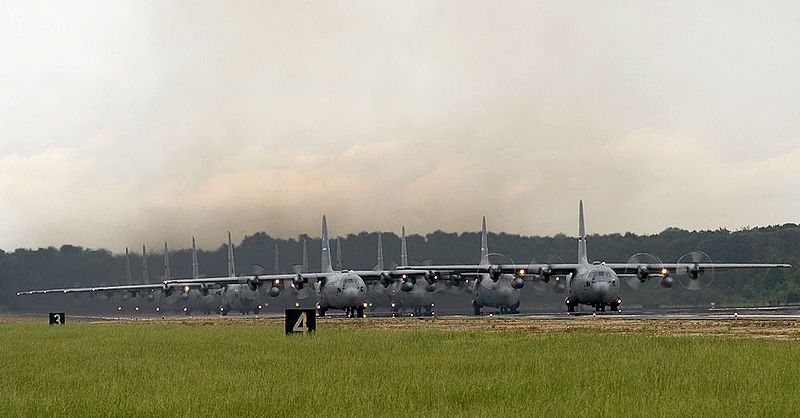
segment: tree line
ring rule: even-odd
[[[744,262],[789,263],[797,267],[800,256],[800,228],[796,223],[732,231],[726,230],[688,231],[672,227],[654,235],[620,234],[592,235],[588,237],[590,260],[625,262],[633,254],[641,252],[653,254],[665,262],[674,262],[688,252],[699,250],[709,254],[713,262]],[[25,311],[42,307],[42,299],[16,297],[18,290],[65,287],[126,284],[124,254],[102,249],[90,249],[64,244],[61,248],[18,249],[12,252],[0,251],[0,311]],[[704,306],[712,302],[718,304],[778,305],[800,303],[800,268],[788,270],[768,270],[715,273],[715,279],[710,287],[694,292],[682,289],[680,285],[667,289],[649,285],[639,290],[623,288],[622,293],[625,305]],[[247,236],[234,248],[238,274],[249,274],[259,270],[273,273],[276,243],[279,254],[279,273],[294,272],[302,261],[302,243],[306,240],[310,270],[319,270],[321,239],[302,235],[295,239],[276,239],[262,232]],[[489,244],[493,262],[524,264],[535,262],[575,262],[577,239],[561,234],[551,237],[525,236],[503,233],[489,233]],[[477,263],[479,256],[480,234],[476,232],[454,233],[438,231],[425,235],[411,235],[407,238],[409,258],[412,263]],[[372,269],[377,257],[377,233],[362,232],[340,237],[342,266],[346,269]],[[200,273],[205,276],[227,275],[227,243],[212,250],[199,250]],[[173,277],[191,277],[191,250],[170,251],[170,266]],[[564,296],[548,290],[544,292],[526,289],[523,303],[536,303],[546,307],[562,304]],[[383,233],[385,266],[391,267],[400,262],[400,237],[393,233]],[[151,284],[163,279],[163,254],[151,253],[147,255]],[[142,253],[130,253],[133,283],[142,283]],[[334,239],[331,244],[335,261],[337,246]]]

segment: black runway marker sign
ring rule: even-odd
[[[316,309],[310,309],[290,308],[285,310],[285,329],[286,335],[303,334],[307,334],[315,332],[316,328]]]
[[[65,322],[65,313],[49,313],[49,324],[52,325],[63,325]]]

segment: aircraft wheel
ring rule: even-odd
[[[356,313],[357,313],[356,317],[359,318],[364,318],[364,308],[360,306],[356,308]]]
[[[610,310],[615,312],[619,312],[619,304],[614,303],[609,306]]]
[[[519,312],[520,301],[518,301],[513,305],[511,307],[511,313],[514,314],[518,314]]]
[[[476,301],[473,300],[472,305],[473,305],[474,315],[477,316],[481,315],[481,309],[480,305],[477,304]]]
[[[323,308],[321,308],[317,311],[319,312],[319,317],[324,317],[326,313],[327,309]]]

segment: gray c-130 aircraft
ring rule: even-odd
[[[284,283],[288,282],[295,296],[295,307],[317,307],[320,316],[324,316],[329,309],[344,310],[348,317],[363,317],[365,308],[369,306],[369,294],[367,284],[377,283],[388,288],[392,283],[411,277],[421,276],[431,283],[438,279],[438,273],[428,270],[409,270],[399,271],[382,269],[361,271],[351,270],[334,271],[332,263],[326,216],[322,215],[322,227],[321,270],[315,273],[301,272],[294,274],[248,275],[244,276],[194,279],[165,280],[164,285],[177,287],[220,286],[236,284],[244,284],[254,291],[263,286],[270,286],[268,294],[272,297],[278,296]],[[308,306],[308,300],[313,300],[315,304]]]
[[[619,310],[622,300],[619,293],[620,277],[638,279],[642,284],[650,279],[659,279],[659,283],[662,287],[669,288],[674,284],[673,276],[679,274],[687,275],[690,285],[708,272],[744,269],[775,268],[791,268],[791,264],[719,263],[696,261],[683,262],[679,259],[677,263],[643,262],[610,263],[600,262],[589,263],[588,259],[583,202],[581,199],[579,206],[578,262],[574,264],[560,263],[517,265],[482,263],[478,265],[453,265],[425,266],[430,271],[437,272],[442,276],[472,274],[476,271],[489,276],[496,283],[502,276],[513,275],[518,279],[531,276],[548,283],[552,277],[556,283],[555,288],[556,292],[570,291],[564,300],[569,312],[574,312],[576,307],[581,304],[594,307],[598,311],[604,311],[607,306],[612,310]],[[422,266],[399,266],[398,270],[415,270]]]

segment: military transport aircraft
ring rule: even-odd
[[[483,259],[480,265],[462,265],[428,266],[424,268],[437,273],[441,276],[467,274],[478,271],[496,282],[503,276],[515,276],[515,280],[531,275],[546,282],[555,277],[556,291],[570,290],[565,302],[569,312],[574,312],[576,306],[580,304],[592,306],[598,311],[603,311],[607,307],[618,311],[622,301],[619,295],[619,277],[630,278],[643,283],[650,279],[657,279],[662,287],[669,288],[674,284],[674,276],[685,277],[685,288],[694,290],[699,289],[698,280],[705,275],[718,271],[742,269],[773,268],[791,268],[790,264],[715,263],[711,262],[705,254],[697,252],[680,258],[677,263],[662,263],[657,260],[638,260],[634,258],[625,263],[588,262],[583,202],[579,202],[579,214],[578,262],[574,264],[557,263],[520,265],[512,264],[488,264]],[[400,266],[399,270],[407,269],[412,270],[420,268],[416,266]]]
[[[541,280],[536,276],[527,274],[527,270],[520,268],[506,268],[510,265],[500,265],[501,269],[497,270],[498,265],[490,264],[486,221],[485,216],[482,221],[480,263],[475,265],[427,266],[409,266],[405,264],[397,269],[401,271],[424,268],[434,272],[438,272],[440,277],[445,277],[450,286],[459,286],[464,284],[467,291],[473,295],[472,306],[475,315],[480,315],[483,307],[494,307],[499,309],[501,313],[518,313],[520,302],[520,291],[524,286],[526,280]]]
[[[204,296],[216,289],[221,291],[223,313],[230,309],[245,311],[258,309],[259,291],[265,286],[269,287],[268,296],[279,297],[284,282],[288,282],[295,296],[295,306],[316,306],[321,316],[331,309],[344,310],[349,317],[363,316],[364,308],[368,306],[366,282],[379,283],[386,287],[399,280],[421,278],[433,284],[438,278],[438,273],[428,270],[409,270],[399,272],[390,270],[374,271],[332,270],[326,216],[322,217],[322,260],[321,271],[317,273],[300,272],[293,274],[282,274],[262,275],[258,274],[237,276],[230,233],[228,235],[228,277],[199,278],[196,274],[187,279],[171,279],[169,271],[169,260],[165,252],[165,280],[159,284],[150,284],[106,286],[20,291],[17,296],[60,293],[66,294],[77,293],[128,294],[135,297],[140,294],[155,292],[162,292],[162,299],[168,299],[176,290],[180,291],[183,299],[187,300],[192,289],[198,289]],[[193,273],[197,272],[193,265]]]
[[[186,289],[198,287],[213,287],[237,285],[243,285],[253,292],[265,286],[269,287],[268,295],[275,298],[280,294],[284,282],[288,282],[295,299],[295,306],[316,306],[321,317],[330,309],[344,310],[348,317],[363,317],[365,308],[369,305],[367,289],[367,283],[379,283],[386,287],[397,281],[421,277],[433,284],[438,278],[438,272],[427,270],[406,269],[401,272],[393,270],[365,271],[344,270],[334,271],[332,266],[326,216],[322,217],[322,254],[321,271],[314,273],[300,272],[293,274],[252,275],[236,276],[229,271],[229,277],[168,280],[164,282],[164,287],[181,287]]]
[[[411,309],[414,315],[423,315],[421,314],[433,315],[433,309],[435,305],[435,295],[443,292],[450,288],[452,284],[441,281],[430,283],[426,281],[418,285],[413,277],[406,276],[404,279],[401,275],[402,280],[394,283],[390,287],[390,305],[392,312],[396,312],[402,309]],[[401,259],[400,264],[404,265],[408,265],[408,259],[407,244],[404,225],[401,229]],[[375,270],[384,270],[384,266],[381,233],[378,234],[378,263]]]

